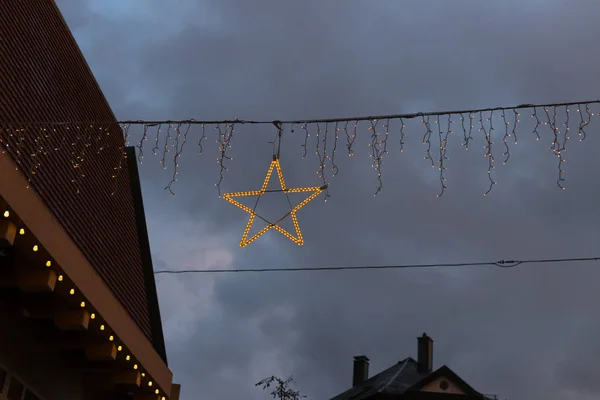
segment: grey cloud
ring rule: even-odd
[[[86,3],[60,0],[60,6],[118,118],[230,118],[277,119],[362,115],[594,98],[593,84],[600,62],[593,52],[598,2],[506,1],[501,3],[421,1],[400,5],[396,2],[270,1],[145,2],[146,8],[113,18],[89,9]],[[367,353],[374,373],[416,352],[416,336],[426,330],[435,340],[435,365],[447,364],[478,389],[511,399],[568,398],[571,392],[597,393],[592,377],[599,372],[592,355],[599,326],[595,321],[597,271],[593,265],[526,265],[515,269],[474,268],[367,272],[164,276],[158,280],[163,309],[178,310],[165,323],[190,319],[192,334],[167,337],[171,366],[184,389],[183,398],[266,398],[252,384],[268,374],[295,374],[300,389],[314,399],[328,398],[350,386],[352,355]],[[173,170],[162,171],[157,158],[147,156],[141,169],[155,261],[159,268],[273,267],[406,264],[593,255],[598,243],[599,194],[593,183],[600,178],[595,157],[597,121],[590,126],[588,142],[578,143],[573,132],[567,157],[567,192],[556,188],[556,159],[548,149],[550,135],[545,130],[543,142],[534,142],[529,117],[524,115],[518,143],[507,166],[502,166],[502,135],[496,131],[497,186],[484,198],[487,176],[481,136],[465,154],[459,145],[461,132],[455,131],[449,147],[448,192],[438,200],[438,173],[423,160],[422,129],[411,123],[404,153],[398,154],[398,127],[391,132],[390,153],[384,165],[384,192],[373,198],[377,182],[367,155],[368,131],[361,129],[354,158],[346,156],[341,142],[338,158],[340,173],[332,182],[330,202],[315,201],[298,215],[307,244],[301,249],[270,232],[245,250],[236,246],[248,216],[216,197],[214,185],[218,176],[214,130],[210,129],[204,156],[197,156],[200,130],[194,128],[181,162],[181,173],[174,198],[163,190]],[[250,190],[261,183],[271,155],[272,127],[239,126],[223,190]],[[317,185],[313,135],[308,159],[301,162],[303,136],[297,127],[295,134],[284,137],[283,170],[289,184]]]

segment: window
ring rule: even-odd
[[[7,378],[7,373],[4,369],[0,368],[0,398],[2,398],[2,394],[4,393],[4,388]]]
[[[19,380],[15,377],[10,374],[4,369],[0,366],[0,400],[41,400],[38,396],[32,392]]]
[[[11,377],[9,384],[9,386],[7,392],[7,400],[22,400],[24,389],[24,388],[23,384],[13,377]]]
[[[29,391],[26,391],[26,393],[23,399],[24,400],[40,400],[35,394]]]

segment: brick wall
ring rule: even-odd
[[[136,227],[132,196],[126,162],[122,162],[123,169],[117,171],[117,179],[111,178],[120,162],[124,144],[123,133],[117,124],[59,126],[39,123],[51,121],[115,121],[114,116],[77,45],[53,0],[13,0],[0,2],[0,144],[12,157],[60,222],[151,341],[148,307]],[[15,121],[36,123],[16,125]]]

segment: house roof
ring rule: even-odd
[[[375,375],[368,379],[362,384],[358,385],[335,397],[330,400],[361,400],[366,399],[378,393],[389,393],[400,394],[404,393],[418,382],[428,375],[419,373],[417,369],[417,361],[410,357],[401,361],[389,368]]]
[[[330,400],[362,400],[367,399],[377,394],[393,394],[395,395],[418,391],[428,384],[441,377],[446,377],[460,387],[467,395],[483,396],[474,389],[449,368],[445,365],[434,371],[429,373],[420,373],[417,368],[418,362],[410,357],[401,361],[389,368],[375,375],[368,379],[362,384],[354,387],[334,397]]]
[[[112,176],[122,157],[124,142],[123,134],[117,123],[101,126],[72,126],[28,125],[20,136],[15,130],[22,127],[13,122],[42,121],[116,121],[113,113],[53,0],[20,0],[3,3],[0,19],[0,90],[0,141],[26,178],[31,179],[30,184],[43,200],[56,218],[149,340],[155,342],[163,339],[153,336],[145,283],[144,269],[141,255],[129,173],[123,161],[116,180]],[[77,156],[83,156],[85,151],[85,158],[78,168],[74,168]],[[85,150],[90,142],[94,147]],[[97,151],[102,143],[103,151]]]
[[[445,365],[429,374],[422,379],[415,383],[408,391],[419,391],[428,384],[434,381],[439,378],[444,377],[451,381],[455,384],[467,395],[472,395],[476,396],[481,394],[461,378],[453,371]]]

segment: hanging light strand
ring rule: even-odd
[[[423,143],[425,147],[425,158],[431,166],[439,168],[440,196],[445,193],[449,143],[455,118],[460,118],[461,139],[463,147],[468,150],[474,139],[484,138],[489,185],[484,194],[488,195],[495,184],[493,173],[495,167],[494,140],[502,137],[504,165],[511,157],[511,142],[517,144],[517,129],[520,125],[520,110],[530,109],[533,126],[532,130],[535,140],[541,140],[546,131],[541,125],[547,125],[552,133],[550,149],[558,160],[557,185],[564,190],[564,163],[571,126],[578,122],[578,134],[580,142],[586,139],[588,126],[595,115],[591,107],[600,104],[600,100],[563,103],[541,104],[521,104],[516,106],[421,113],[396,114],[362,117],[276,121],[281,126],[299,126],[304,135],[302,158],[306,158],[311,133],[315,133],[315,151],[318,162],[317,175],[328,188],[327,171],[331,168],[333,178],[341,171],[336,160],[339,135],[343,131],[349,156],[355,155],[357,134],[366,127],[370,134],[369,153],[377,178],[376,196],[383,190],[382,166],[390,134],[399,134],[399,151],[404,152],[406,135],[413,127],[407,128],[406,122],[415,119],[423,126]],[[215,186],[219,194],[231,158],[229,154],[237,124],[273,124],[273,121],[239,120],[190,120],[144,120],[101,121],[4,122],[0,126],[0,145],[3,153],[9,153],[15,162],[16,169],[22,170],[31,185],[40,171],[51,150],[68,152],[74,172],[69,178],[78,192],[86,176],[86,168],[93,168],[88,159],[95,149],[98,155],[110,146],[115,146],[113,134],[121,133],[128,145],[132,126],[141,126],[141,139],[136,144],[139,163],[144,159],[144,148],[151,135],[155,134],[152,153],[159,158],[163,168],[173,165],[171,179],[164,189],[174,195],[173,186],[178,179],[181,156],[190,135],[198,134],[199,154],[204,152],[203,142],[207,139],[206,128],[214,128],[218,151],[219,179]],[[119,145],[119,156],[112,175],[116,189],[125,156],[125,149]],[[494,119],[504,125],[496,137]],[[481,137],[474,136],[473,131],[477,122]],[[439,146],[438,151],[432,152],[435,141]],[[396,119],[400,125],[390,130]]]

